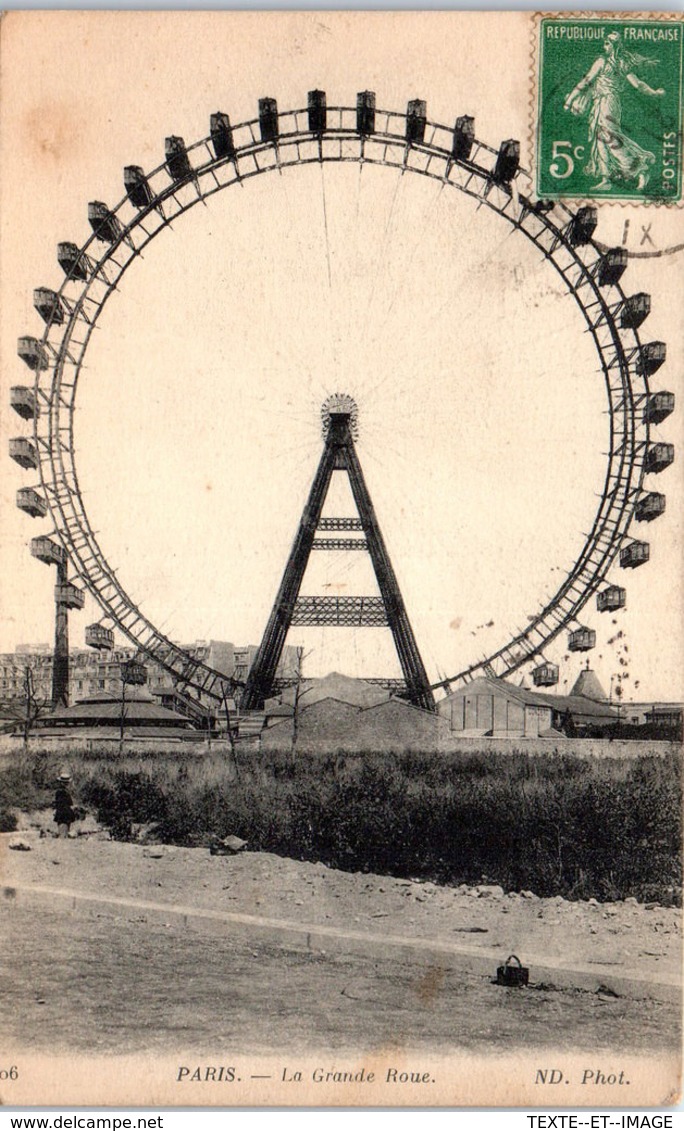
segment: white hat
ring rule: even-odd
[[[67,772],[62,772],[59,776],[59,781],[66,782],[71,780],[71,774]]]

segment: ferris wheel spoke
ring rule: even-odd
[[[429,222],[433,218],[444,188],[444,184],[440,183],[434,196],[423,214],[422,223],[405,267],[401,274],[400,282],[394,289],[386,308],[385,316],[375,329],[374,339],[381,340],[383,333],[390,322],[397,301],[404,294],[409,281],[412,266],[418,249],[422,245]],[[368,391],[372,394],[377,393],[386,383],[390,376],[389,374]]]

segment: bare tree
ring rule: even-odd
[[[120,666],[120,677],[122,686],[121,695],[119,754],[123,755],[125,742],[125,725],[128,715],[126,695],[126,686],[130,684],[136,686],[143,686],[147,680],[147,672],[143,663],[137,657],[123,662]]]
[[[121,685],[121,700],[120,723],[119,752],[120,756],[123,756],[125,741],[125,723],[127,715],[126,702],[126,689],[127,683],[122,664]]]
[[[28,747],[30,735],[37,720],[45,715],[51,707],[51,701],[49,696],[37,696],[35,692],[35,683],[33,669],[26,664],[23,671],[23,697],[6,700],[2,705],[3,714],[11,720],[12,724],[19,723],[23,734],[25,748]],[[12,725],[10,730],[15,731],[16,727]]]
[[[239,779],[239,765],[237,757],[235,738],[235,734],[230,715],[225,686],[222,686],[222,691],[226,720],[227,733],[230,745],[235,771],[236,779]]]
[[[303,662],[312,652],[304,653],[303,646],[298,646],[296,651],[297,657],[297,663],[296,678],[294,686],[293,715],[293,721],[291,751],[292,762],[294,763],[299,730],[300,707],[299,706],[302,692],[303,674]]]

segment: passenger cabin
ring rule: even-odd
[[[13,386],[10,391],[10,404],[14,411],[25,420],[38,418],[39,410],[37,405],[33,388],[24,386]]]
[[[16,498],[16,504],[18,508],[33,517],[44,517],[47,513],[47,505],[46,501],[38,492],[31,488],[22,488],[17,491]]]
[[[426,113],[426,101],[419,99],[409,101],[407,106],[406,127],[406,139],[409,144],[423,144],[427,120]]]
[[[644,421],[655,424],[659,424],[665,419],[674,411],[675,403],[675,394],[667,391],[661,391],[651,395],[648,400],[644,413]]]
[[[598,218],[597,208],[593,206],[584,206],[578,210],[566,229],[569,242],[574,246],[582,246],[587,244],[591,239],[597,226]]]
[[[356,114],[356,123],[357,131],[360,135],[367,136],[371,135],[375,130],[376,98],[375,92],[371,91],[363,91],[357,93]]]
[[[69,609],[82,609],[84,606],[84,592],[71,583],[70,583],[55,586],[55,602]]]
[[[9,456],[23,468],[37,470],[39,465],[37,453],[33,444],[26,437],[10,438],[9,445]]]
[[[599,286],[614,285],[619,281],[627,266],[628,256],[626,249],[620,247],[608,250],[599,262],[598,277]]]
[[[111,211],[106,204],[100,201],[93,201],[88,204],[88,219],[92,229],[97,238],[103,242],[111,244],[117,241],[122,231],[121,223]]]
[[[646,494],[639,499],[635,511],[635,517],[637,521],[643,521],[650,522],[665,512],[666,506],[666,497],[663,493],[652,492]]]
[[[147,671],[145,665],[136,661],[131,660],[121,664],[121,679],[123,683],[133,685],[144,685],[147,681]]]
[[[66,566],[67,558],[63,547],[46,536],[41,536],[31,539],[30,546],[31,555],[43,562],[50,565]]]
[[[193,171],[187,152],[184,139],[178,136],[170,136],[165,139],[165,152],[167,169],[171,177],[175,182],[179,182],[190,176]]]
[[[657,443],[649,446],[646,456],[645,465],[645,472],[660,473],[674,462],[674,445],[666,443]]]
[[[642,541],[635,541],[620,550],[620,566],[623,568],[636,568],[649,560],[650,552],[650,548],[649,543]]]
[[[152,202],[153,196],[143,169],[139,166],[128,166],[124,168],[124,185],[128,198],[135,208],[145,208]]]
[[[279,136],[279,127],[277,101],[274,98],[266,97],[259,100],[258,105],[259,123],[261,138],[263,142],[276,142]]]
[[[17,352],[22,361],[33,371],[44,370],[49,367],[49,363],[47,351],[41,342],[36,338],[29,336],[23,336],[18,339],[17,346]]]
[[[545,662],[533,669],[532,676],[535,686],[540,686],[544,687],[556,685],[559,679],[559,669],[557,665]]]
[[[651,306],[651,299],[649,294],[641,292],[626,299],[621,310],[620,319],[622,328],[636,329],[643,323],[650,312]]]
[[[58,262],[67,277],[86,281],[88,276],[89,262],[87,256],[82,253],[76,244],[69,242],[62,242],[58,244],[58,252],[57,254]]]
[[[475,141],[474,118],[468,115],[463,115],[456,119],[452,137],[452,156],[458,160],[467,160],[470,156]]]
[[[571,652],[584,652],[593,649],[596,645],[596,632],[586,627],[581,627],[569,633],[568,640],[568,650]]]
[[[316,89],[308,92],[307,98],[308,118],[308,123],[309,129],[312,133],[320,135],[327,129],[327,101],[326,92],[321,90]]]
[[[229,115],[220,111],[210,115],[210,133],[213,147],[217,159],[227,158],[235,159],[235,148]]]
[[[625,607],[626,603],[626,590],[618,586],[610,586],[597,595],[597,608],[599,612],[611,611],[615,611]]]
[[[666,344],[661,341],[653,341],[642,346],[637,364],[637,372],[641,375],[651,376],[654,373],[662,366],[666,359]]]
[[[114,646],[114,634],[113,630],[97,623],[86,627],[85,632],[85,642],[87,646],[100,650],[112,650]]]
[[[493,172],[493,179],[498,184],[509,185],[518,171],[520,162],[520,142],[515,139],[509,139],[502,142],[498,151]]]
[[[65,311],[60,298],[58,294],[50,289],[46,288],[38,288],[34,290],[33,299],[34,307],[46,323],[54,322],[60,324],[64,323],[65,317]]]

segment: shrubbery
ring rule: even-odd
[[[45,756],[38,755],[25,759],[17,764],[9,765],[0,771],[0,832],[10,832],[15,830],[17,826],[15,810],[29,811],[42,808],[50,804],[54,795],[54,779],[58,771],[53,768],[48,769]]]
[[[128,839],[135,824],[152,825],[159,840],[182,845],[204,844],[232,833],[248,840],[250,847],[346,869],[434,879],[442,883],[497,882],[508,890],[531,889],[543,896],[558,894],[573,898],[615,899],[629,897],[678,902],[681,888],[681,758],[676,756],[623,759],[587,759],[564,756],[482,753],[466,755],[367,754],[307,755],[241,755],[239,764],[215,754],[187,757],[182,753],[113,762],[99,757],[85,758],[74,772],[74,793],[117,838]],[[15,806],[33,803],[44,785],[44,770],[0,773],[0,802],[10,796]]]

